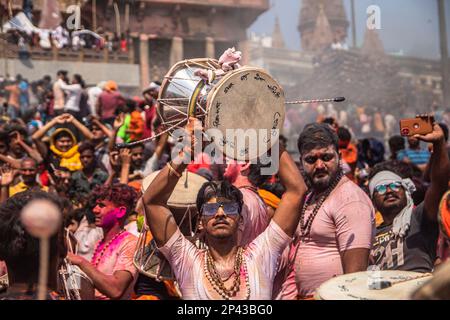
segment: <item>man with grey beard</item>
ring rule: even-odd
[[[300,223],[297,228],[295,239],[289,250],[285,252],[277,282],[281,289],[274,289],[274,296],[278,299],[307,299],[312,298],[317,288],[324,282],[333,277],[338,275],[366,270],[374,231],[374,209],[368,196],[355,184],[343,175],[340,163],[340,158],[338,150],[338,138],[334,130],[327,124],[312,123],[306,126],[298,139],[298,148],[300,155],[300,168],[309,188],[301,213]]]

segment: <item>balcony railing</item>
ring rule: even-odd
[[[110,52],[106,49],[98,50],[85,48],[81,48],[77,50],[73,50],[69,48],[58,49],[54,47],[51,49],[43,49],[39,47],[31,47],[28,51],[28,57],[32,60],[49,60],[70,61],[93,62],[103,62],[126,63],[134,63],[134,54],[131,50],[127,52],[116,51]],[[6,57],[11,59],[20,57],[19,46],[11,44],[6,44],[6,50],[4,50]]]
[[[263,10],[266,10],[270,8],[269,0],[176,0],[178,1],[170,0],[145,0],[145,2],[151,3],[184,4],[216,6],[240,7],[245,8],[251,8]]]

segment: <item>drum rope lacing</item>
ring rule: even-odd
[[[148,255],[148,257],[145,257],[146,244],[146,240],[147,233],[149,229],[145,212],[145,206],[144,209],[144,220],[143,224],[142,229],[139,235],[133,260],[134,265],[135,265],[139,272],[153,278],[157,281],[161,281],[166,280],[164,275],[160,275],[164,267],[158,266],[157,270],[155,275],[150,275],[148,269],[148,264],[152,262],[152,257],[156,254],[156,250]],[[188,205],[178,225],[183,225],[184,221],[188,219],[189,226],[189,230],[191,230],[190,236],[193,237],[197,234],[198,224],[193,229],[192,221],[193,213],[192,209],[196,207],[195,205]],[[184,171],[185,177],[184,187],[187,189],[189,188],[188,179],[188,171],[186,170]]]
[[[59,270],[59,274],[61,283],[64,291],[65,297],[68,300],[82,300],[79,286],[74,276],[77,272],[73,268],[72,264],[65,258]],[[70,237],[70,231],[65,227],[65,235],[68,252],[74,254],[78,254],[78,244],[76,245],[74,251]],[[87,278],[92,285],[92,280],[86,276],[85,279]],[[66,281],[70,281],[70,285]]]

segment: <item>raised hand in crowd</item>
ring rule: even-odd
[[[0,180],[1,192],[0,199],[0,203],[2,203],[8,199],[9,197],[9,188],[12,184],[16,175],[17,171],[13,169],[10,165],[6,164],[7,165],[3,165],[0,169],[1,176]]]
[[[89,115],[88,118],[89,122],[90,121],[97,126],[98,126],[109,139],[113,139],[113,131],[108,128],[103,122],[101,122],[99,117],[94,115]]]
[[[25,151],[25,152],[39,164],[43,162],[43,159],[41,155],[36,148],[32,147],[31,147],[26,143],[23,141],[22,136],[18,131],[14,131],[11,133],[12,139],[14,139]]]
[[[425,208],[429,218],[434,221],[437,217],[440,201],[442,197],[447,190],[450,176],[450,163],[443,131],[438,123],[434,123],[432,132],[425,135],[415,135],[414,138],[432,144],[432,154],[427,166],[426,172],[429,172],[431,184],[425,195]]]
[[[46,144],[41,140],[49,130],[54,127],[58,124],[62,125],[71,123],[77,128],[86,139],[92,140],[94,137],[91,131],[85,126],[70,114],[65,113],[52,119],[46,124],[32,135],[32,138],[35,143],[37,147],[39,152],[43,158],[46,158],[48,154],[48,148]],[[72,141],[75,143],[77,141]]]
[[[120,183],[127,184],[129,179],[129,175],[131,163],[131,153],[130,149],[126,148],[122,148],[124,149],[121,149],[119,155],[121,163]]]
[[[68,194],[69,188],[70,190],[71,175],[70,171],[66,170],[56,169],[54,169],[53,174],[53,178],[51,174],[50,177],[51,186],[50,190],[56,193],[60,196],[62,197],[69,198]]]
[[[114,130],[119,130],[122,125],[124,124],[124,120],[125,116],[124,113],[119,113],[119,114],[115,119],[113,125]]]
[[[115,144],[116,144],[117,136],[119,130],[124,123],[125,116],[124,113],[120,113],[115,119],[113,125],[113,131],[112,136],[109,140],[108,148],[110,151],[114,150]]]
[[[2,187],[5,186],[9,186],[13,183],[15,176],[17,173],[18,172],[11,167],[12,166],[7,165],[3,165],[0,170],[1,174],[0,184]]]

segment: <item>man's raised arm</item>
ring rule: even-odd
[[[180,161],[171,161],[163,168],[152,182],[143,195],[143,200],[147,222],[154,239],[159,247],[164,245],[176,231],[178,227],[167,205],[167,202],[171,195],[182,173],[187,168],[187,163]],[[194,118],[190,118],[186,129],[188,136],[194,136],[194,128],[201,131],[201,126],[200,121]],[[192,153],[191,147],[187,146],[183,151]]]
[[[282,197],[281,201],[274,215],[273,220],[282,228],[285,233],[291,237],[293,236],[298,225],[300,217],[301,205],[302,205],[307,188],[298,168],[293,160],[286,150],[280,147],[279,168],[279,174],[281,182],[286,190]]]

